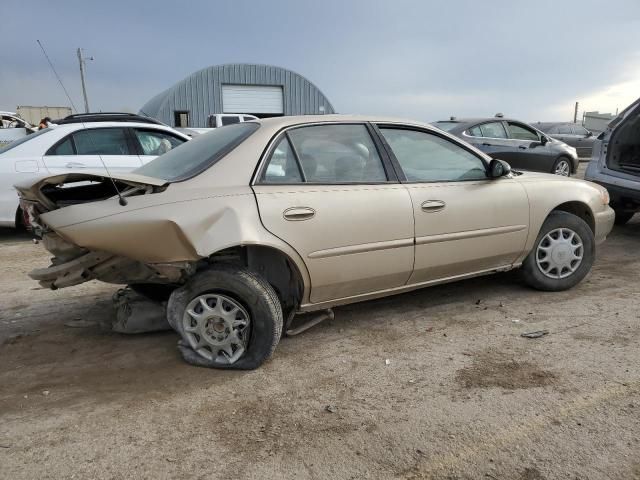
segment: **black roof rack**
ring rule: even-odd
[[[120,112],[100,112],[98,113],[83,113],[70,115],[62,119],[51,121],[55,124],[68,124],[88,122],[137,122],[153,124],[164,125],[164,123],[152,118],[130,113]]]

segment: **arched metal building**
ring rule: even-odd
[[[140,113],[157,119],[171,126],[207,127],[209,115],[227,113],[244,113],[262,117],[287,115],[326,114],[334,113],[333,106],[320,90],[306,78],[292,71],[275,66],[252,64],[228,64],[208,67],[194,73],[151,99],[140,109]]]

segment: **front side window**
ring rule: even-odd
[[[143,155],[153,155],[158,156],[163,154],[184,143],[184,140],[164,132],[152,129],[134,129],[135,135],[140,145],[141,149]]]
[[[78,131],[72,134],[75,145],[77,155],[131,155],[128,144],[125,129],[121,128],[99,128]]]
[[[557,133],[560,134],[570,134],[568,135],[574,134],[570,125],[559,125],[557,128]]]
[[[422,131],[383,127],[380,130],[390,146],[402,169],[408,181],[415,182],[442,182],[472,180],[483,180],[487,178],[485,164],[480,158],[450,140]]]
[[[576,135],[585,136],[588,134],[588,130],[583,127],[579,125],[573,125],[573,128],[574,132]]]
[[[134,171],[138,174],[163,179],[169,181],[180,181],[194,176],[209,168],[238,146],[261,126],[255,122],[247,122],[225,128],[216,129],[205,135],[199,135],[184,144],[179,148],[173,149],[164,155],[160,156]]]
[[[538,134],[533,130],[521,124],[510,122],[509,121],[508,125],[510,137],[513,139],[533,141],[538,141],[539,139]]]

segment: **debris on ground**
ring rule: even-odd
[[[540,330],[538,331],[522,333],[520,336],[524,338],[539,338],[548,334],[549,334],[549,330]]]
[[[44,390],[43,392],[42,390],[42,395],[44,396],[48,396],[50,393],[50,391],[48,390]]]
[[[111,330],[118,333],[133,334],[170,330],[171,328],[167,320],[166,309],[166,304],[153,301],[139,294],[128,288],[117,290],[113,297],[113,302],[116,309],[116,318],[112,321]]]
[[[520,323],[521,320],[517,318],[515,318],[511,320],[513,323]]]
[[[385,365],[387,365],[387,366],[391,364],[391,363],[390,359],[385,359]]]
[[[326,411],[330,413],[336,413],[337,411],[337,407],[333,405],[330,404],[325,407],[325,411]]]
[[[97,322],[85,319],[78,318],[65,323],[64,325],[67,327],[72,328],[86,328],[91,327],[97,325]]]

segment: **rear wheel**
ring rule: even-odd
[[[545,221],[539,233],[533,248],[523,263],[522,271],[525,282],[530,286],[539,290],[548,291],[559,291],[571,288],[577,284],[585,277],[592,267],[595,257],[595,247],[594,234],[585,221],[575,215],[561,211],[556,211],[551,213]]]
[[[552,169],[552,173],[557,175],[570,177],[571,171],[571,164],[569,160],[565,157],[561,157],[556,160]]]
[[[635,212],[623,211],[619,210],[615,210],[615,224],[618,225],[624,225],[634,216]]]
[[[256,369],[272,355],[280,339],[283,323],[283,316],[280,302],[272,286],[258,275],[241,267],[223,265],[196,274],[189,282],[172,293],[168,304],[167,313],[169,322],[182,338],[179,347],[186,362],[201,366],[226,369]]]

